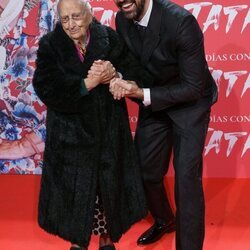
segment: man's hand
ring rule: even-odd
[[[124,97],[128,97],[135,98],[142,100],[144,99],[143,89],[139,88],[137,84],[133,81],[131,81],[123,80],[119,78],[115,78],[111,80],[110,85],[110,91],[113,95],[114,99],[118,99],[119,100]]]
[[[116,76],[116,71],[112,64],[108,61],[98,60],[96,62],[95,60],[88,72],[88,78],[95,77],[101,78],[100,79],[101,83],[107,84],[111,82],[109,81]]]
[[[126,92],[127,94],[126,90],[118,85],[115,80],[117,78],[115,78],[110,81],[109,90],[112,94],[114,99],[116,100],[120,100],[121,98],[125,97]]]

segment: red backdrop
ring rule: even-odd
[[[250,114],[249,110],[250,102],[250,76],[249,72],[250,66],[250,17],[249,0],[228,0],[198,1],[176,0],[174,1],[189,10],[197,19],[204,34],[206,57],[212,74],[215,79],[219,89],[219,98],[218,103],[213,106],[208,134],[204,152],[204,176],[209,177],[227,177],[250,178]],[[112,0],[95,0],[90,2],[94,10],[94,14],[102,23],[114,27],[114,19],[117,10]],[[32,15],[29,16],[29,26],[23,29],[23,33],[27,29],[36,33],[38,27],[36,19],[40,3],[47,2],[47,9],[53,10],[55,1],[50,0],[46,1],[38,1],[37,7],[33,9]],[[137,106],[128,101],[129,112],[132,131],[135,131],[137,119]],[[9,87],[12,94],[18,90],[10,84]],[[40,21],[40,34],[46,31]],[[9,167],[10,162],[6,165],[0,158],[0,168],[2,163]],[[11,162],[12,169],[14,169],[13,164],[20,164],[20,162]],[[34,34],[30,34],[32,42]],[[31,166],[26,163],[27,169]],[[45,12],[45,8],[39,8]],[[20,173],[27,173],[25,170]],[[40,173],[34,171],[30,173]],[[169,174],[174,174],[171,170]],[[34,164],[40,165],[40,162]],[[42,108],[39,106],[37,110]]]

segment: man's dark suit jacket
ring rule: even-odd
[[[150,88],[151,98],[151,106],[150,108],[153,112],[163,110],[168,113],[172,119],[176,119],[180,121],[186,117],[187,112],[197,108],[197,105],[204,105],[209,107],[217,100],[217,87],[209,71],[205,57],[203,39],[203,34],[194,16],[190,13],[176,4],[166,0],[153,0],[153,8],[143,42],[142,48],[140,52],[136,49],[135,42],[137,38],[136,29],[133,20],[126,19],[122,12],[118,12],[116,19],[116,29],[124,39],[130,49],[141,61],[148,71],[154,75],[155,81],[149,86],[143,86]]]

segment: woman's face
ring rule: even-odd
[[[90,10],[79,1],[71,0],[65,0],[60,3],[59,9],[58,7],[60,19],[63,28],[67,35],[76,43],[78,43],[84,41],[85,36],[86,36],[89,25],[91,23],[92,19],[92,15]]]

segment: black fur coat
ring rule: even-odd
[[[64,32],[61,26],[57,25],[55,30],[45,36],[40,40],[33,83],[35,91],[39,97],[47,106],[47,134],[39,204],[39,225],[47,231],[79,245],[88,245],[92,230],[94,208],[97,188],[102,200],[108,225],[108,230],[113,241],[118,241],[123,233],[134,223],[146,215],[145,201],[139,169],[137,162],[130,130],[127,111],[125,101],[114,101],[108,90],[108,85],[101,85],[86,93],[81,92],[81,83],[94,60],[101,59],[111,61],[118,71],[126,78],[134,79],[140,82],[147,79],[145,73],[133,59],[116,34],[113,30],[94,21],[90,27],[90,40],[84,62],[80,61],[73,42]]]

